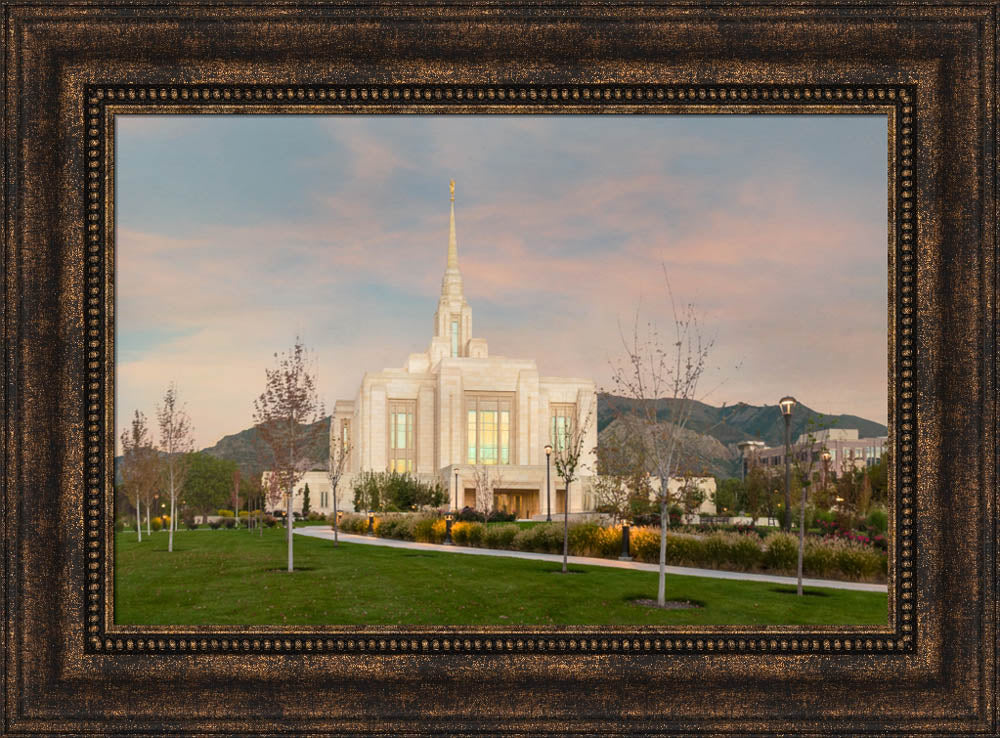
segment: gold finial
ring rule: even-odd
[[[454,202],[455,196],[454,198],[455,192],[455,184],[454,179],[450,180],[450,193],[451,201]]]

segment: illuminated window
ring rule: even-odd
[[[459,356],[459,325],[458,320],[451,320],[451,354],[454,358]]]
[[[570,441],[570,436],[572,432],[572,426],[576,418],[576,408],[575,404],[559,403],[552,403],[550,407],[551,426],[550,441],[556,451],[562,451],[566,449]]]
[[[389,405],[389,420],[388,425],[389,447],[389,470],[404,473],[410,473],[414,472],[415,456],[415,438],[414,433],[416,400],[390,400]]]
[[[508,396],[470,394],[466,395],[467,411],[467,463],[489,465],[513,463],[510,445],[513,417],[512,408],[513,398]]]

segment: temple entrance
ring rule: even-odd
[[[494,509],[514,514],[519,519],[530,518],[539,513],[538,492],[534,490],[526,491],[506,490],[495,492],[494,497]]]

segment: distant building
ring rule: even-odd
[[[812,433],[813,444],[812,451],[817,472],[821,468],[823,450],[830,453],[829,471],[833,477],[852,468],[865,468],[881,463],[882,455],[888,448],[888,436],[860,438],[858,430],[833,428],[816,431]],[[785,462],[785,445],[774,447],[764,447],[760,441],[750,443],[761,443],[760,447],[755,445],[747,447],[742,460],[745,475],[754,464],[766,467],[782,467]],[[791,445],[792,462],[809,462],[808,455],[809,434],[801,434]]]
[[[329,478],[325,469],[307,471],[301,480],[294,486],[292,505],[293,512],[301,514],[303,507],[305,486],[309,486],[309,510],[327,515],[333,512],[333,499]],[[353,493],[348,490],[346,496],[341,482],[340,497],[338,504],[338,510],[342,509],[348,512],[353,511]],[[267,499],[264,506],[265,512],[283,514],[287,507],[283,496],[276,504]],[[264,471],[262,477],[263,488],[267,491],[270,472]]]

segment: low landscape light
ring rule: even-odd
[[[630,526],[632,521],[626,518],[622,520],[622,550],[618,560],[626,561],[630,561],[633,559],[630,555]]]
[[[445,545],[452,545],[453,543],[451,536],[452,525],[454,517],[452,513],[448,512],[445,516],[446,526],[445,537],[443,543]]]

